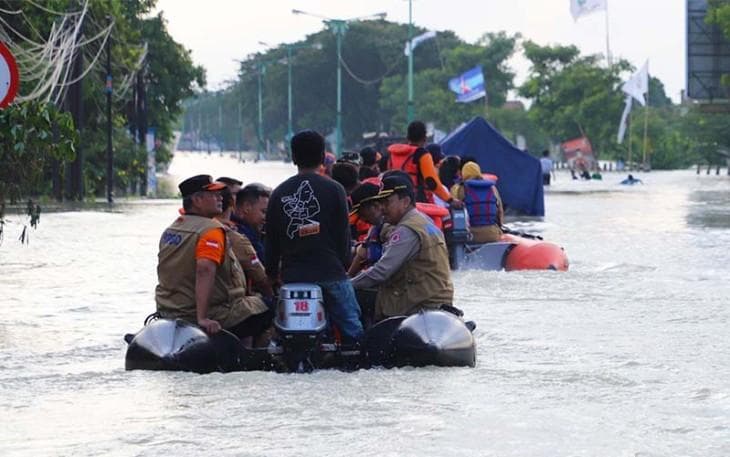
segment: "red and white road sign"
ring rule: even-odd
[[[13,100],[17,94],[20,84],[19,74],[15,59],[10,51],[4,43],[0,41],[0,109],[8,106]]]

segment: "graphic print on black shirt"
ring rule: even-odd
[[[299,237],[303,237],[316,234],[320,232],[319,222],[310,219],[320,213],[320,205],[308,180],[304,180],[300,184],[297,190],[293,195],[285,196],[281,197],[282,207],[285,214],[288,218],[287,231],[287,235],[291,240],[298,233]]]

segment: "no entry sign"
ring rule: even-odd
[[[12,102],[18,91],[20,83],[18,69],[13,55],[4,43],[0,42],[0,108],[4,108]]]

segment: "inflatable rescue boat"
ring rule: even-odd
[[[567,271],[569,267],[568,257],[563,248],[553,243],[544,241],[541,237],[518,232],[508,232],[503,234],[500,241],[491,243],[471,243],[468,227],[468,214],[465,209],[449,209],[432,204],[424,203],[417,203],[417,208],[422,212],[430,216],[436,225],[443,230],[449,251],[450,264],[452,269],[504,270],[508,271],[523,270],[544,270]]]
[[[323,306],[321,289],[315,285],[302,283],[282,285],[274,323],[277,335],[268,347],[253,349],[245,347],[235,335],[224,330],[210,336],[196,326],[183,320],[152,319],[137,333],[124,336],[128,344],[125,360],[126,370],[171,370],[201,373],[264,370],[283,372],[308,372],[316,369],[335,368],[349,370],[374,367],[429,366],[474,367],[476,362],[476,347],[472,332],[475,325],[471,322],[464,322],[456,309],[448,306],[441,310],[426,311],[410,316],[391,317],[368,328],[362,344],[350,347],[342,346],[331,335]]]

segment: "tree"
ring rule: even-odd
[[[709,0],[707,14],[705,20],[708,24],[717,25],[724,34],[730,40],[730,3],[726,0]],[[730,86],[730,75],[725,74],[722,78],[723,83]]]
[[[514,86],[514,74],[506,63],[514,52],[519,35],[508,35],[503,32],[485,34],[474,46],[461,42],[448,49],[442,50],[443,65],[425,69],[415,73],[414,78],[415,95],[414,99],[417,117],[426,121],[434,122],[437,127],[443,130],[451,130],[470,118],[478,115],[485,116],[485,106],[483,102],[474,102],[467,104],[455,103],[455,94],[448,89],[448,80],[477,65],[482,65],[486,81],[489,107],[501,107],[506,100],[507,94]],[[405,131],[406,115],[405,109],[407,97],[406,74],[386,78],[380,89],[380,107],[388,121],[385,125],[387,130]]]
[[[343,66],[343,129],[346,144],[355,145],[362,142],[362,132],[377,131],[404,132],[406,124],[407,91],[406,86],[407,62],[402,49],[408,35],[408,25],[382,21],[364,21],[351,23],[342,43]],[[486,34],[475,44],[467,44],[450,31],[437,33],[437,38],[424,42],[414,54],[415,105],[418,118],[435,123],[440,129],[451,129],[472,116],[484,113],[484,104],[479,102],[465,105],[454,103],[454,94],[448,91],[447,83],[449,79],[478,64],[484,67],[490,98],[490,106],[501,106],[513,84],[514,75],[506,64],[514,51],[518,37],[502,33]],[[222,128],[214,121],[214,130],[229,149],[238,146],[238,106],[241,106],[244,141],[251,148],[257,144],[258,82],[259,66],[265,63],[266,69],[263,78],[263,112],[265,135],[268,140],[282,141],[287,130],[287,50],[285,44],[264,52],[248,56],[242,61],[238,80],[219,92],[220,98],[212,94],[204,96],[188,106],[183,123],[187,132],[204,131],[206,114],[218,120],[218,109],[222,112]],[[305,47],[295,50],[293,58],[293,108],[294,128],[312,128],[327,134],[333,131],[336,109],[336,43],[334,34],[328,30],[323,30],[294,45]],[[415,34],[426,31],[416,27]],[[321,49],[311,48],[317,43]]]
[[[573,46],[541,46],[529,41],[524,44],[525,55],[532,64],[527,81],[519,89],[519,94],[533,101],[529,112],[531,119],[542,127],[554,141],[558,142],[585,135],[590,139],[596,151],[609,156],[620,150],[615,140],[617,121],[620,117],[623,107],[623,97],[618,89],[621,82],[620,74],[630,69],[629,63],[622,60],[607,68],[600,66],[598,56],[580,56],[578,50]]]
[[[61,112],[52,105],[35,102],[26,102],[21,104],[14,104],[0,111],[0,137],[4,138],[0,145],[0,206],[7,201],[14,204],[23,197],[35,194],[44,188],[41,180],[44,171],[55,161],[67,161],[73,159],[75,154],[74,143],[76,139],[76,133],[70,115]]]
[[[165,22],[161,15],[148,17],[157,0],[89,0],[87,13],[83,17],[81,28],[84,39],[80,39],[79,52],[83,59],[83,70],[88,72],[81,82],[83,94],[80,124],[76,126],[78,131],[77,146],[83,158],[84,187],[87,195],[101,195],[106,187],[106,139],[105,133],[106,120],[104,86],[107,72],[102,64],[105,54],[103,43],[104,31],[110,20],[114,23],[110,37],[112,68],[114,87],[112,112],[114,129],[113,142],[115,153],[114,171],[117,190],[123,193],[135,187],[145,169],[146,153],[142,147],[134,144],[133,137],[124,130],[134,127],[137,121],[134,109],[129,109],[135,97],[134,83],[138,72],[143,72],[147,90],[147,123],[156,129],[157,138],[163,141],[156,158],[163,164],[170,161],[171,155],[166,146],[172,138],[172,128],[182,109],[182,100],[193,95],[194,87],[204,85],[204,74],[202,68],[193,65],[189,52],[173,40],[167,32]],[[31,37],[38,42],[45,42],[53,27],[60,27],[64,12],[79,11],[79,3],[75,0],[45,0],[40,7],[34,3],[24,4],[21,15],[8,15],[7,22],[24,37]],[[16,0],[0,0],[0,10],[9,11],[18,9]],[[54,179],[62,180],[67,168],[62,162],[55,170]],[[69,96],[60,105],[60,109],[68,109]],[[21,85],[21,94],[29,88]],[[141,59],[146,48],[147,59]],[[58,86],[57,91],[69,91]],[[19,43],[24,41],[16,34]]]

